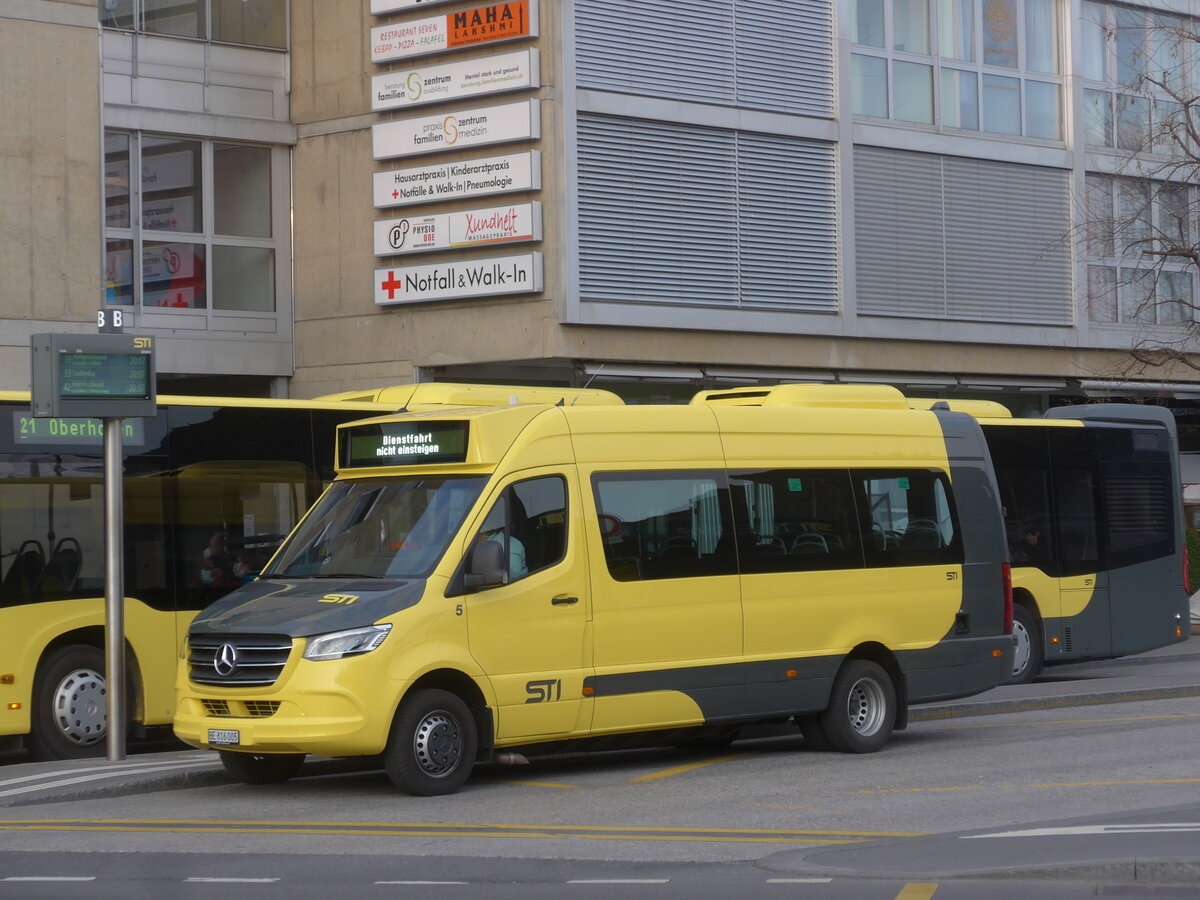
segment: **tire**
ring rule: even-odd
[[[258,785],[282,783],[288,780],[298,773],[305,758],[305,754],[258,754],[221,750],[219,754],[222,764],[230,776],[246,784]]]
[[[418,796],[433,796],[454,793],[465,783],[474,766],[478,743],[475,721],[468,706],[456,695],[440,689],[422,689],[414,692],[401,703],[384,755],[385,770],[395,786],[406,793]]]
[[[108,728],[104,653],[97,648],[85,645],[69,645],[51,652],[39,664],[35,677],[28,748],[34,760],[53,760],[104,756]]]
[[[1014,661],[1012,675],[1008,684],[1025,684],[1030,682],[1040,673],[1043,663],[1042,631],[1037,617],[1023,605],[1014,604],[1013,611]]]
[[[896,694],[891,678],[881,666],[868,660],[853,659],[846,662],[839,671],[833,684],[828,708],[818,715],[819,724],[831,748],[840,752],[859,753],[875,752],[884,746],[892,733],[896,711]]]

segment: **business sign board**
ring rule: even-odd
[[[374,251],[376,256],[388,256],[422,251],[484,246],[493,244],[538,241],[542,239],[542,203],[536,202],[513,204],[483,209],[381,220],[374,222]]]
[[[538,100],[524,100],[513,103],[385,122],[372,126],[373,155],[376,160],[515,141],[540,138],[540,106]]]
[[[479,259],[447,261],[422,266],[375,268],[375,304],[380,305],[396,305],[439,300],[541,292],[543,280],[543,260],[540,251],[521,255]]]
[[[528,49],[513,53],[472,59],[442,65],[405,69],[373,75],[371,81],[372,110],[383,111],[438,102],[540,87],[540,62],[538,49]]]
[[[381,15],[417,7],[430,7],[448,2],[451,0],[371,0],[370,10],[373,15]]]
[[[532,150],[512,154],[378,172],[373,174],[373,194],[375,208],[387,208],[443,200],[456,200],[529,190],[541,190],[541,151]]]
[[[376,26],[370,30],[371,59],[374,64],[478,46],[534,37],[538,36],[538,13],[537,0],[512,0],[437,16]]]

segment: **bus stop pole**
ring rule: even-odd
[[[107,760],[116,762],[125,758],[125,717],[124,653],[123,511],[122,418],[103,418],[104,462],[105,593],[105,635],[106,639],[105,670],[107,713]]]

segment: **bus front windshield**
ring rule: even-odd
[[[430,574],[485,486],[487,477],[424,476],[335,482],[288,540],[270,566],[262,573],[262,577],[316,577],[421,578]]]

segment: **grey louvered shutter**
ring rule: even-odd
[[[838,306],[838,260],[834,146],[830,144],[747,133],[739,133],[738,238],[742,305],[834,313]]]
[[[854,183],[855,241],[858,313],[863,314],[940,318],[946,314],[941,164],[939,157],[863,146],[854,147]]]
[[[732,132],[613,117],[580,115],[578,122],[580,290],[585,299],[711,305],[732,303],[737,294],[736,247],[731,237],[736,217],[734,164],[735,142]]]
[[[1072,325],[1071,255],[1067,240],[1070,232],[1069,205],[1069,177],[1067,171],[999,162],[948,157],[944,158],[946,225],[946,288],[950,303],[950,317],[957,320],[1059,325]]]
[[[729,104],[735,97],[731,74],[733,59],[733,0],[575,0],[577,81],[583,87]]]
[[[808,0],[800,4],[789,0],[740,0],[736,5],[736,58],[735,75],[739,105],[820,117],[832,117],[834,113],[834,44],[832,0]]]

